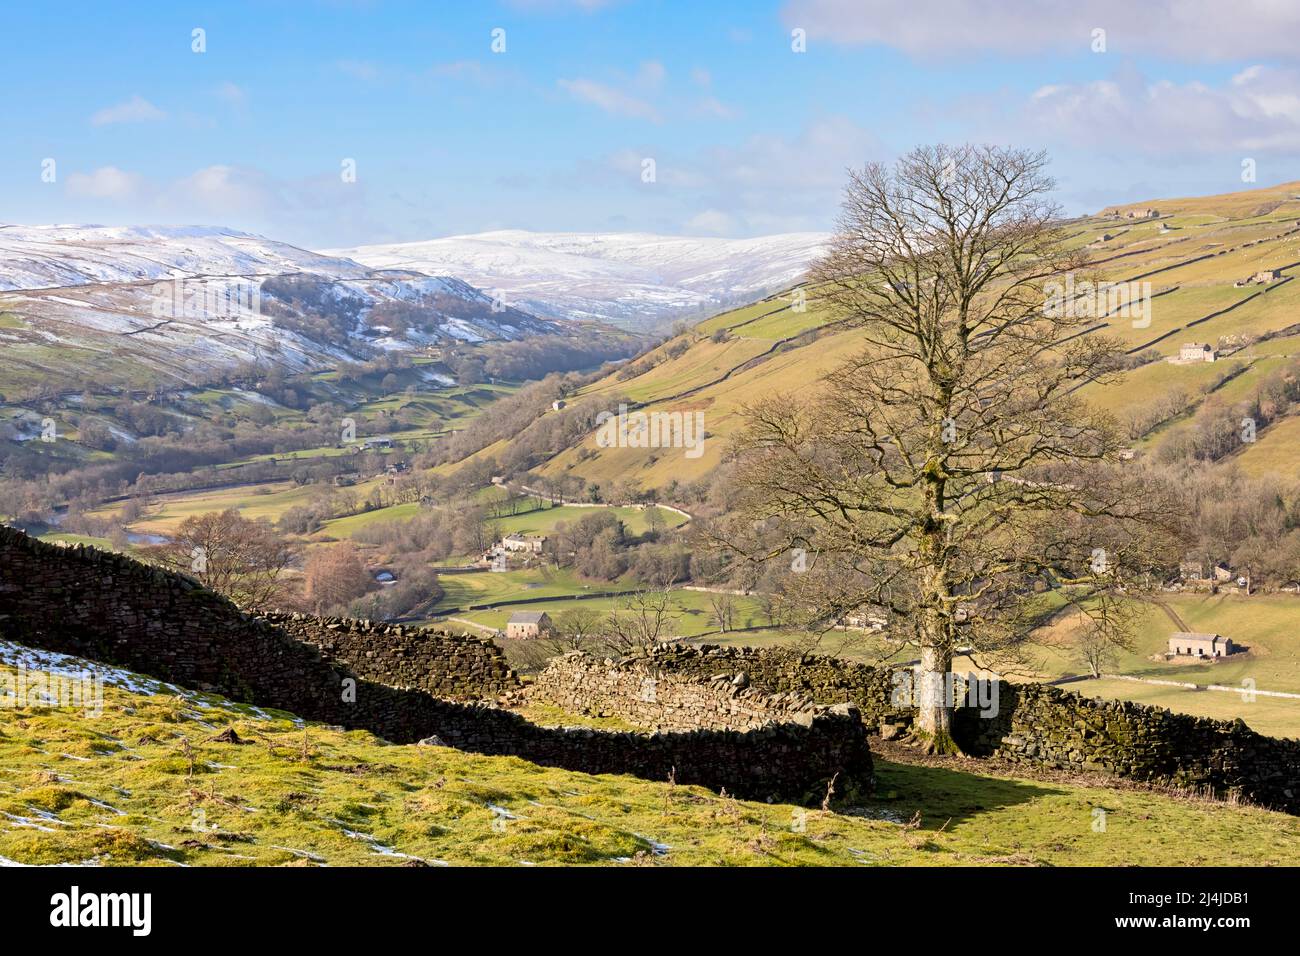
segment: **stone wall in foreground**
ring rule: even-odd
[[[621,773],[706,786],[753,798],[820,799],[831,777],[838,775],[837,793],[871,780],[871,760],[861,719],[852,707],[822,708],[804,720],[769,723],[753,729],[700,729],[651,734],[542,727],[488,703],[446,699],[450,697],[493,699],[520,686],[495,646],[474,638],[346,620],[277,615],[253,617],[187,577],[147,566],[127,557],[83,547],[65,548],[39,542],[16,530],[0,526],[0,635],[18,642],[124,668],[247,703],[289,711],[306,719],[367,730],[398,744],[433,737],[458,748],[489,755],[514,755],[539,764],[592,773]]]
[[[292,614],[267,613],[261,616],[291,638],[317,647],[327,658],[345,663],[357,674],[389,686],[418,688],[436,696],[457,700],[495,700],[520,689],[518,675],[509,667],[501,650],[492,640],[429,629],[346,618],[320,618],[296,613]]]
[[[1201,718],[1125,701],[1097,700],[1052,686],[998,682],[996,715],[983,716],[973,707],[959,707],[954,715],[953,736],[968,753],[1057,769],[1104,772],[1160,785],[1208,791],[1223,797],[1236,796],[1266,807],[1300,814],[1300,740],[1272,738],[1253,731],[1243,722]],[[695,679],[741,680],[760,690],[794,694],[821,704],[852,702],[871,731],[905,727],[913,720],[913,709],[894,703],[892,669],[789,651],[697,646],[664,645],[641,661],[648,671]]]
[[[729,673],[700,679],[664,671],[639,660],[612,661],[576,652],[554,658],[528,688],[528,697],[549,703],[571,713],[616,718],[644,728],[663,731],[686,731],[699,729],[736,730],[756,729],[772,723],[797,722],[807,723],[828,708],[791,693],[766,693]]]

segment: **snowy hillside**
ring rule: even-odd
[[[130,365],[180,381],[197,372],[209,373],[246,361],[272,361],[294,370],[308,370],[389,350],[413,349],[445,342],[510,340],[559,331],[556,324],[503,304],[461,280],[402,270],[377,271],[345,258],[330,257],[243,232],[202,227],[0,226],[0,347],[11,364],[47,374],[63,371],[71,378],[88,363],[124,378]]]
[[[401,268],[457,276],[516,306],[543,316],[574,319],[602,319],[642,327],[705,314],[795,285],[828,238],[822,233],[794,233],[747,239],[695,238],[633,233],[538,233],[510,230],[398,244],[366,246],[325,252],[378,268]]]
[[[117,283],[169,278],[173,275],[248,276],[306,272],[330,275],[335,278],[365,278],[371,271],[355,262],[325,256],[251,234],[206,226],[116,227],[69,225],[18,226],[0,226],[0,290],[55,288],[92,283]]]

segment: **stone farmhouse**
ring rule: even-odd
[[[551,630],[553,626],[551,620],[546,612],[516,612],[510,618],[507,624],[506,633],[507,638],[514,639],[534,639]]]
[[[1186,343],[1181,346],[1178,356],[1172,357],[1167,361],[1173,364],[1191,364],[1216,361],[1218,357],[1218,351],[1212,345],[1197,343]]]
[[[849,629],[858,629],[879,632],[884,631],[888,623],[887,619],[862,613],[854,613],[845,617],[842,622],[842,626]]]
[[[1220,658],[1234,653],[1239,649],[1230,639],[1215,633],[1193,632],[1177,632],[1169,638],[1169,653],[1173,656],[1180,656],[1198,658]]]
[[[1269,284],[1282,278],[1281,269],[1267,269],[1258,272],[1246,279],[1239,280],[1233,284],[1236,288],[1254,284]]]
[[[544,535],[511,534],[503,537],[501,545],[505,550],[513,552],[524,552],[537,554],[541,553],[547,539]]]
[[[1155,208],[1132,208],[1124,210],[1115,207],[1111,207],[1102,211],[1102,215],[1115,218],[1136,219],[1145,219],[1154,218],[1159,216],[1159,210]]]

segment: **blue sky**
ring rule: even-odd
[[[417,239],[500,228],[637,231],[736,236],[828,228],[847,166],[894,157],[917,143],[972,140],[1048,148],[1066,208],[1085,212],[1113,202],[1243,189],[1242,161],[1254,159],[1258,185],[1300,179],[1300,13],[1263,0],[1216,3],[1205,0],[947,0],[723,0],[719,2],[522,0],[499,2],[264,2],[23,4],[6,9],[6,53],[0,60],[6,149],[0,151],[0,222],[207,223],[246,229],[314,248]],[[193,29],[205,30],[206,52],[192,52]],[[492,30],[505,30],[505,52],[492,52]],[[791,49],[795,29],[806,34],[806,53]],[[341,176],[344,160],[356,161],[355,183]],[[655,160],[655,181],[643,182],[644,160]],[[45,161],[54,160],[54,182],[42,181]]]

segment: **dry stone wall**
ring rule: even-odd
[[[500,648],[489,639],[458,635],[429,629],[346,618],[320,618],[299,614],[268,613],[263,618],[294,639],[317,647],[327,659],[345,662],[356,674],[391,686],[417,688],[439,697],[457,700],[494,700],[520,689],[518,675],[508,665]]]
[[[720,674],[707,679],[686,677],[659,669],[640,660],[601,660],[576,651],[552,660],[528,689],[528,695],[577,714],[618,718],[639,726],[664,731],[704,729],[743,730],[759,728],[775,722],[807,722],[829,709],[792,693],[766,694],[731,674]]]
[[[710,787],[753,798],[819,799],[830,779],[838,774],[837,793],[871,781],[871,759],[861,719],[853,707],[822,708],[807,719],[768,723],[753,729],[699,729],[657,733],[629,733],[537,726],[515,713],[488,704],[447,697],[494,699],[520,687],[495,645],[473,638],[355,621],[288,615],[252,616],[188,578],[88,547],[64,548],[37,541],[14,529],[0,527],[0,636],[33,646],[75,655],[254,704],[286,710],[310,720],[367,730],[398,744],[429,739],[487,755],[514,755],[539,764],[592,773],[621,773]]]
[[[874,767],[859,714],[850,706],[823,708],[805,721],[770,722],[749,730],[705,729],[654,733],[618,732],[578,727],[541,727],[512,712],[481,705],[452,705],[465,710],[454,719],[446,713],[437,716],[438,738],[448,745],[485,754],[510,754],[535,763],[592,773],[632,774],[652,780],[701,785],[751,799],[780,799],[808,802],[820,802],[833,778],[837,795],[871,787]]]
[[[346,668],[351,676],[371,679],[395,687],[413,687],[453,699],[492,700],[521,686],[498,647],[486,640],[441,632],[344,619],[275,614],[256,618],[187,577],[144,565],[130,558],[85,547],[66,548],[40,542],[10,528],[0,527],[0,630],[22,642],[132,668],[171,681],[245,699],[252,695],[299,698],[317,693],[330,665]]]
[[[1155,784],[1210,791],[1221,796],[1239,796],[1256,804],[1300,814],[1300,740],[1271,738],[1252,731],[1244,722],[1211,720],[1129,702],[1091,699],[1056,687],[998,682],[996,714],[984,717],[973,707],[959,707],[954,714],[953,736],[968,753],[1058,769],[1106,772]],[[892,670],[820,655],[784,651],[698,646],[664,645],[645,658],[643,667],[685,678],[730,680],[741,674],[751,686],[771,692],[793,693],[820,704],[852,702],[871,731],[904,727],[911,723],[915,712],[894,702]]]

